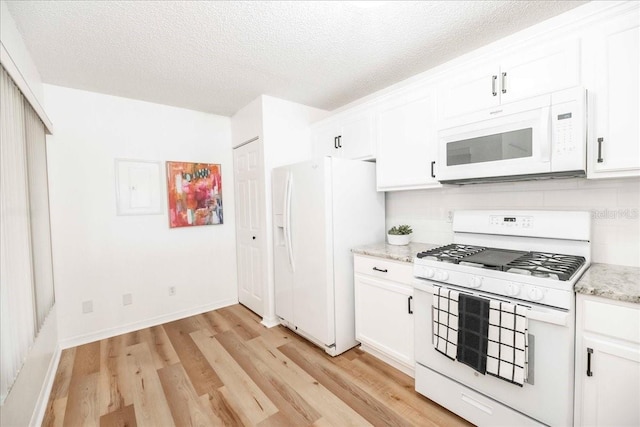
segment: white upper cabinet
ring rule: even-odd
[[[585,72],[587,73],[592,130],[589,134],[588,149],[588,178],[603,178],[633,176],[640,176],[640,110],[639,106],[640,92],[640,74],[639,63],[640,41],[640,15],[637,7],[593,30],[585,37]]]
[[[362,159],[367,160],[375,158],[375,105],[368,105],[343,112],[322,121],[315,125],[312,130],[313,153],[315,157],[328,156],[352,159]]]
[[[430,87],[423,87],[404,91],[380,102],[377,111],[377,189],[381,191],[414,189],[440,186],[436,178],[437,165],[435,164],[437,155],[436,135],[436,106],[435,91]]]
[[[473,64],[473,66],[466,66],[459,70],[454,71],[451,76],[446,79],[439,88],[438,92],[439,108],[439,117],[444,119],[451,118],[498,105],[500,101],[498,80],[499,68],[496,64]]]
[[[450,76],[443,81],[438,91],[440,118],[444,120],[451,119],[465,114],[538,95],[554,92],[580,84],[580,52],[578,39],[562,40],[540,46],[521,48],[491,62],[476,63],[470,62],[452,71]]]
[[[576,86],[580,84],[580,47],[578,38],[573,40],[559,41],[539,47],[524,49],[520,52],[509,55],[501,61],[499,78],[501,103],[505,103],[519,100]]]

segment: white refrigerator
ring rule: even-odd
[[[384,193],[376,191],[375,163],[328,157],[273,169],[272,176],[274,247],[275,310],[282,324],[324,349],[330,355],[338,355],[358,344],[355,336],[353,255],[350,248],[385,241],[385,216]]]

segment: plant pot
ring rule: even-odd
[[[388,244],[393,245],[407,245],[411,242],[412,234],[402,235],[395,235],[387,234],[387,240]]]

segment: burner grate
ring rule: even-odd
[[[528,272],[532,275],[537,276],[548,276],[550,277],[557,276],[560,281],[568,281],[573,275],[586,261],[584,257],[568,255],[537,252],[530,252],[508,263],[506,267]]]
[[[457,264],[462,259],[470,255],[478,253],[485,250],[485,247],[457,244],[448,244],[450,245],[443,246],[426,251],[417,254],[417,258],[424,258]]]

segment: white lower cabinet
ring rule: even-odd
[[[577,298],[576,359],[575,426],[640,426],[640,305],[627,303],[579,294]]]
[[[414,376],[414,330],[412,309],[413,289],[411,282],[413,277],[412,264],[359,255],[354,256],[355,285],[355,317],[356,339],[362,343],[361,348],[411,376]]]

